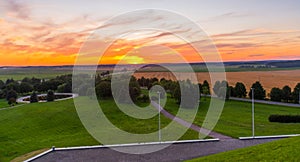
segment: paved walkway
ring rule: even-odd
[[[189,128],[201,133],[206,134],[209,132],[209,136],[215,138],[219,138],[217,139],[224,140],[233,139],[233,138],[216,132],[208,130],[209,129],[202,128],[197,125],[193,124],[175,116],[171,114],[164,109],[155,102],[152,101],[151,103],[158,111],[159,109],[161,110],[160,112],[166,117],[177,122],[182,125]]]
[[[281,102],[268,101],[264,100],[255,100],[255,103],[260,103],[274,105],[286,106],[291,107],[300,107],[300,104],[287,103]],[[239,98],[235,97],[231,97],[228,99],[234,100],[248,102],[252,102],[252,100],[247,98]]]
[[[170,161],[174,162],[179,161],[205,156],[222,152],[250,146],[272,141],[276,139],[256,139],[252,140],[230,140],[215,142],[206,142],[186,143],[182,143],[174,144],[162,150],[155,152],[147,154],[139,154],[141,155],[121,153],[108,148],[102,148],[70,150],[53,151],[33,161],[36,162],[84,162],[82,161],[97,162],[103,161],[112,162],[147,162]],[[144,149],[151,147],[156,147],[153,145],[146,145],[142,146],[131,146],[127,149],[133,149],[137,150]]]

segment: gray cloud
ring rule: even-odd
[[[30,18],[30,14],[31,14],[29,7],[24,3],[20,3],[19,1],[14,0],[10,0],[6,1],[6,3],[8,11],[8,12],[13,13],[15,14],[13,15],[17,17],[15,18],[18,18],[26,20]]]

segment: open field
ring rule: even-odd
[[[226,72],[226,76],[229,83],[229,84],[234,86],[236,82],[243,82],[245,85],[248,92],[252,84],[256,81],[260,81],[263,86],[268,94],[273,87],[277,87],[281,88],[286,85],[289,85],[292,89],[294,88],[296,84],[300,82],[300,70],[285,70],[283,71],[256,71],[234,72]],[[161,78],[171,79],[173,80],[175,79],[174,75],[170,72],[141,72],[133,74],[135,77],[140,78],[143,76],[146,78],[151,78],[155,77],[160,79]],[[197,75],[198,81],[202,83],[205,79],[206,80],[210,83],[212,89],[214,83],[212,84],[211,85],[209,73],[205,72],[198,72]],[[192,73],[186,73],[182,72],[180,73],[176,73],[176,75],[178,75],[179,80],[184,80],[191,77]]]
[[[216,161],[221,162],[244,161],[254,162],[263,161],[298,161],[300,160],[300,156],[299,151],[300,147],[299,142],[300,144],[300,137],[292,137],[294,138],[282,139],[278,141],[275,141],[268,143],[235,150],[217,154],[204,157],[198,158],[192,160],[188,160],[188,162],[197,162]]]
[[[0,80],[7,81],[5,80],[13,78],[15,80],[21,80],[26,77],[32,78],[32,77],[48,79],[51,78],[53,78],[59,75],[70,74],[72,73],[72,69],[68,69],[52,68],[0,68]]]

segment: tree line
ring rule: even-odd
[[[238,82],[233,86],[229,86],[228,82],[226,81],[216,81],[213,88],[214,93],[219,97],[228,99],[230,97],[234,97],[245,98],[248,93],[249,98],[252,98],[252,88],[254,92],[254,99],[263,100],[267,100],[266,91],[263,87],[263,85],[258,81],[252,84],[252,85],[248,92],[247,91],[245,86],[242,82]],[[300,83],[298,83],[294,88],[292,92],[292,89],[287,85],[283,86],[282,88],[274,87],[271,90],[269,95],[269,99],[272,101],[282,102],[291,103],[299,103],[299,99]]]
[[[216,81],[213,87],[211,88],[207,80],[202,83],[195,84],[188,80],[182,81],[175,81],[162,78],[161,79],[155,78],[146,78],[142,77],[138,79],[132,76],[131,75],[129,83],[129,98],[124,98],[124,95],[116,95],[118,100],[122,102],[128,102],[130,98],[132,101],[138,101],[149,102],[150,98],[149,96],[141,93],[141,87],[150,90],[152,86],[158,85],[164,88],[167,94],[174,98],[179,105],[182,99],[181,92],[188,96],[184,99],[192,99],[193,97],[187,95],[193,94],[196,86],[200,90],[200,94],[208,96],[211,95],[211,89],[215,95],[221,98],[237,97],[242,98],[246,98],[248,96],[252,99],[252,92],[250,88],[248,92],[246,87],[242,82],[238,82],[233,86],[229,86],[228,81]],[[32,102],[36,101],[35,97],[39,93],[50,92],[50,97],[53,92],[68,93],[72,93],[72,74],[67,75],[63,75],[47,80],[33,77],[31,78],[25,77],[20,81],[16,81],[13,79],[8,79],[4,82],[0,79],[0,98],[6,98],[9,104],[15,103],[16,99],[18,95],[24,96],[30,94],[33,98]],[[111,80],[111,76],[106,72],[95,75],[95,85],[89,85],[86,80],[91,78],[89,75],[85,74],[78,75],[78,85],[81,85],[76,89],[74,89],[74,93],[77,93],[82,96],[88,96],[95,92],[97,97],[103,99],[112,97]],[[298,83],[293,90],[287,85],[281,88],[276,87],[272,88],[269,97],[271,101],[298,103],[299,99],[300,83]],[[250,87],[254,89],[254,99],[266,100],[266,92],[262,85],[258,80]],[[121,86],[117,88],[119,94],[125,94],[127,86]],[[124,76],[120,75],[118,80],[122,83]],[[196,101],[192,101],[189,103],[193,103]]]
[[[4,82],[5,81],[0,80],[0,99],[4,99],[3,98],[7,100],[9,105],[14,105],[19,94],[21,96],[28,95],[32,95],[32,102],[35,102],[37,97],[37,93],[45,93],[49,94],[48,101],[52,101],[54,97],[54,91],[62,93],[71,93],[72,91],[72,75],[61,75],[49,80],[37,78],[34,77],[30,78],[26,77],[19,81],[17,81],[13,79],[8,79]]]

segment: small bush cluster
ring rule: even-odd
[[[269,121],[272,122],[288,123],[300,123],[300,115],[270,115],[269,117]]]

